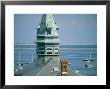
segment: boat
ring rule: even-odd
[[[22,75],[23,73],[23,68],[24,70],[23,66],[24,65],[20,63],[20,52],[19,55],[19,61],[15,69],[14,70],[14,75]]]
[[[23,69],[24,69],[22,65],[21,64],[17,64],[17,66],[14,71],[14,75],[22,75],[23,73]]]
[[[87,57],[83,59],[83,61],[88,62],[93,62],[93,60],[91,56],[91,51],[90,53],[90,57]]]
[[[89,68],[93,67],[93,66],[89,64],[86,64],[83,66]]]

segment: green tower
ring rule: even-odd
[[[52,14],[43,14],[42,17],[40,24],[38,25],[36,29],[37,29],[37,34],[36,38],[37,36],[36,47],[37,60],[40,62],[44,63],[48,61],[49,60],[54,60],[59,59],[59,42],[58,31],[59,29],[54,20]]]

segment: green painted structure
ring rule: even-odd
[[[37,59],[40,63],[44,63],[48,61],[48,60],[52,60],[59,59],[59,45],[60,41],[59,43],[58,31],[59,29],[54,20],[52,14],[43,14],[42,17],[40,24],[38,25],[36,29],[37,29],[37,36],[36,34],[37,39],[36,44],[37,47],[36,48]]]
[[[67,62],[65,66],[65,62],[63,66],[61,65],[61,61],[65,61],[64,60],[60,60],[59,55],[59,45],[60,41],[59,40],[58,31],[59,29],[54,20],[52,14],[43,14],[42,17],[40,24],[38,25],[36,29],[37,29],[36,42],[36,56],[37,54],[36,60],[34,60],[31,64],[27,66],[22,68],[22,70],[20,66],[18,70],[14,72],[14,75],[19,76],[58,76],[65,75],[65,72],[67,76],[79,76],[79,72],[77,70],[73,71],[71,71],[68,67],[68,66]]]

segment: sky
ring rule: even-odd
[[[59,27],[59,33],[60,45],[97,45],[97,15],[95,14],[53,14],[53,17],[56,23]],[[34,44],[34,43],[36,39],[36,33],[37,35],[36,26],[40,23],[42,15],[43,14],[15,14],[14,17],[14,43],[23,43]]]

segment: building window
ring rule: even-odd
[[[52,52],[47,52],[47,54],[52,54]]]
[[[44,50],[44,47],[40,47],[39,50]]]
[[[58,54],[58,52],[55,52],[55,54]]]
[[[39,50],[39,54],[44,54],[45,53],[44,50]]]
[[[47,48],[47,50],[52,50],[52,48]]]
[[[59,54],[59,53],[58,49],[56,52],[55,50],[55,54]]]
[[[58,48],[55,48],[55,50],[58,50]]]
[[[48,26],[47,27],[47,35],[51,35],[52,27]]]
[[[44,54],[45,52],[44,47],[40,47],[38,51],[39,54]]]
[[[59,53],[59,49],[57,48],[55,48],[54,53],[57,54]]]
[[[47,34],[50,35],[51,35],[51,29],[48,29],[48,30]]]

